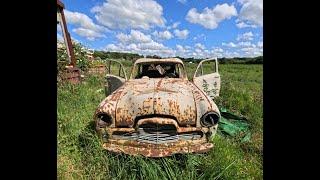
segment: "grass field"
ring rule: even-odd
[[[85,80],[82,84],[75,86],[66,84],[62,85],[58,85],[58,106],[57,110],[58,120],[58,161],[58,179],[262,179],[263,173],[263,115],[262,76],[263,72],[262,65],[222,64],[219,67],[222,81],[220,98],[216,100],[217,105],[225,107],[233,113],[247,117],[249,123],[251,128],[252,135],[251,142],[241,143],[239,138],[231,138],[218,134],[212,139],[215,146],[213,150],[206,154],[200,154],[182,155],[164,158],[154,159],[113,154],[102,149],[99,138],[96,135],[92,121],[93,114],[97,106],[104,98],[103,85],[104,81],[103,77],[93,76],[87,76]],[[186,64],[188,75],[190,78],[196,67],[196,64]],[[130,63],[123,63],[129,69]]]

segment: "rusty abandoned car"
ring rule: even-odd
[[[106,93],[107,97],[100,103],[94,115],[94,119],[96,124],[96,129],[102,140],[103,147],[109,151],[134,155],[142,155],[148,157],[159,157],[170,156],[174,154],[195,153],[201,153],[206,152],[213,148],[213,144],[209,141],[216,133],[220,116],[219,110],[213,99],[219,95],[220,87],[220,76],[218,72],[218,63],[216,58],[204,60],[200,62],[194,74],[192,81],[188,80],[185,68],[183,61],[177,58],[157,59],[142,58],[135,61],[128,80],[122,64],[117,61],[112,61],[120,67],[117,75],[106,74]],[[208,63],[213,67],[213,71],[207,74],[204,74],[203,64]]]

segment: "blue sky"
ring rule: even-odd
[[[165,57],[175,56],[204,58],[217,56],[218,57],[255,57],[263,54],[263,4],[262,0],[230,0],[226,1],[218,0],[109,0],[62,0],[66,7],[65,13],[68,29],[73,39],[80,42],[89,48],[100,50],[138,53],[145,55],[159,55]],[[58,33],[57,38],[62,39],[58,26]]]

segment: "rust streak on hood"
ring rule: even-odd
[[[157,114],[168,115],[176,117],[179,125],[184,126],[196,126],[196,116],[197,110],[196,105],[194,101],[193,90],[189,81],[183,79],[163,78],[151,78],[149,79],[140,79],[130,80],[122,87],[124,92],[121,97],[119,97],[116,109],[116,126],[133,127],[135,117],[143,115]]]

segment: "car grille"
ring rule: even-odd
[[[113,133],[112,137],[115,139],[131,140],[135,140],[135,141],[147,143],[156,144],[170,143],[178,141],[179,139],[184,140],[189,140],[200,139],[202,136],[201,132],[191,132],[178,134],[175,126],[170,124],[161,125],[159,124],[143,124],[138,128],[136,132],[127,133],[119,131]]]

